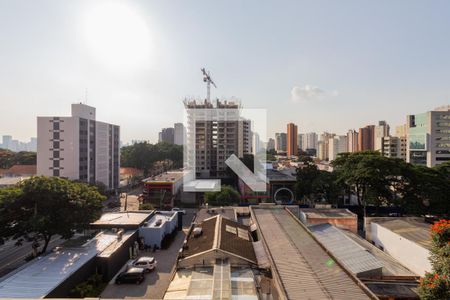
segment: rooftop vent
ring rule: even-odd
[[[193,230],[193,235],[194,237],[198,237],[202,235],[202,228],[200,227],[195,227]]]

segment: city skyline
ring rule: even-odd
[[[449,3],[437,2],[432,6],[419,2],[390,3],[388,11],[379,3],[366,4],[363,8],[355,2],[344,4],[299,3],[290,2],[283,6],[258,3],[258,14],[253,12],[256,2],[233,2],[217,6],[207,3],[149,3],[142,1],[78,1],[68,5],[54,1],[28,2],[0,1],[0,37],[3,46],[0,50],[0,83],[0,98],[3,113],[0,122],[1,131],[22,140],[36,135],[35,117],[39,115],[66,115],[69,104],[82,101],[98,109],[100,119],[107,119],[123,127],[123,143],[142,139],[157,142],[159,130],[182,120],[183,98],[192,96],[202,100],[207,94],[199,69],[206,66],[218,87],[211,91],[212,99],[240,99],[246,108],[266,108],[268,112],[268,135],[272,137],[290,122],[297,124],[300,132],[332,131],[342,134],[351,128],[358,128],[384,120],[393,126],[404,124],[408,115],[430,110],[449,103],[450,91],[447,85],[450,74],[450,60],[447,54],[449,42],[441,37],[449,35]],[[119,18],[125,26],[118,28],[113,21]],[[27,50],[32,45],[34,50],[31,56]],[[415,22],[426,18],[429,22]]]

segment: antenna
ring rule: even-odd
[[[210,72],[205,70],[205,68],[202,68],[201,70],[203,74],[203,81],[206,82],[207,86],[207,97],[208,103],[210,100],[210,88],[211,84],[216,88],[217,88],[216,84],[213,81],[210,75]]]

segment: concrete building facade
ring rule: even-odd
[[[37,175],[55,176],[92,183],[101,182],[110,190],[117,189],[119,185],[120,155],[119,145],[120,137],[120,126],[97,121],[95,117],[96,108],[81,104],[72,104],[72,113],[70,117],[37,117],[38,138],[37,157]]]
[[[285,133],[275,133],[275,150],[279,152],[286,152],[287,150],[287,134]]]
[[[375,126],[373,125],[369,125],[367,126],[359,129],[358,136],[358,151],[367,151],[374,150],[374,146]]]
[[[358,132],[354,130],[349,130],[347,133],[347,151],[350,152],[357,152],[358,150]]]
[[[419,114],[407,116],[407,154],[406,161],[412,163],[432,167],[436,165],[450,160],[450,105],[437,108],[435,110]]]
[[[328,156],[329,154],[329,160],[331,161],[335,159],[339,153],[343,153],[348,151],[347,144],[347,136],[343,135],[339,135],[329,139],[329,150]]]
[[[183,145],[183,144],[185,140],[185,128],[183,124],[184,123],[175,123],[174,126],[174,144],[179,145]]]
[[[390,134],[390,126],[385,122],[387,121],[379,121],[378,125],[376,127],[375,125],[374,134],[374,149],[375,151],[379,151],[381,152],[383,144],[383,138],[389,136]]]

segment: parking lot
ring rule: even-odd
[[[188,210],[183,218],[183,231],[179,231],[169,247],[169,248],[152,252],[140,252],[139,256],[152,256],[156,258],[157,262],[157,266],[155,270],[145,275],[145,280],[140,285],[134,284],[126,284],[118,285],[114,284],[114,279],[109,283],[101,295],[101,298],[135,298],[158,299],[162,299],[170,283],[176,263],[176,258],[186,236],[187,230],[191,222],[195,210]]]

